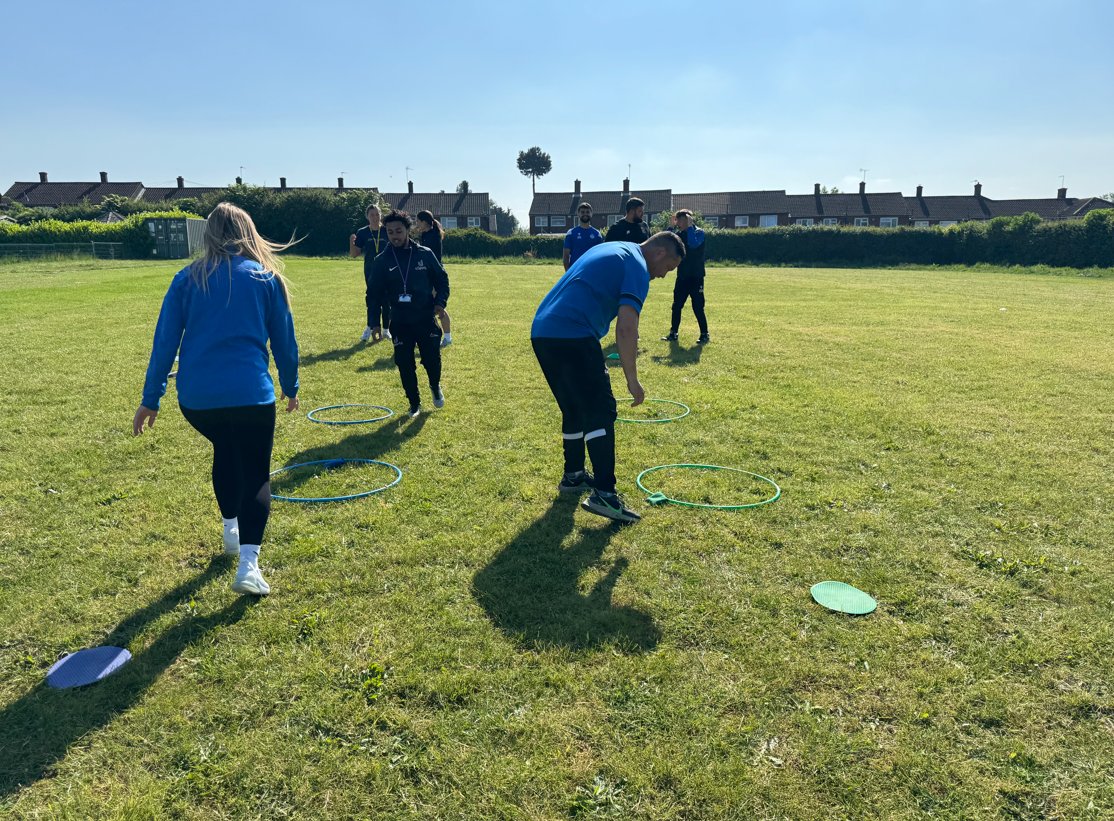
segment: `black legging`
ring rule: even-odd
[[[585,449],[591,461],[595,480],[594,486],[601,491],[613,492],[615,488],[615,436],[616,404],[599,340],[590,338],[532,338],[532,345],[544,375],[562,413],[562,432],[565,473],[573,473],[583,469],[585,464]]]
[[[441,376],[441,360],[440,345],[442,333],[431,317],[428,323],[408,324],[392,323],[390,328],[394,345],[394,358],[405,393],[412,407],[420,404],[420,396],[418,387],[414,349],[416,345],[421,356],[421,362],[426,371],[431,389],[439,387]]]
[[[194,428],[213,444],[212,484],[223,518],[237,518],[241,544],[261,545],[270,509],[271,495],[269,476],[275,426],[276,411],[273,402],[268,404],[199,410],[181,407],[183,415]]]
[[[679,329],[683,308],[687,299],[691,297],[693,311],[702,335],[708,333],[708,326],[705,311],[705,299],[703,291],[704,283],[704,277],[697,278],[691,277],[677,277],[675,284],[672,308],[671,327],[671,333],[676,334]]]

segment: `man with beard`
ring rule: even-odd
[[[705,274],[705,232],[693,222],[693,213],[686,208],[676,212],[674,233],[679,236],[686,249],[685,257],[678,269],[675,285],[670,328],[669,333],[661,338],[665,341],[674,342],[678,340],[678,332],[685,302],[691,297],[692,308],[700,330],[700,335],[697,342],[702,345],[710,341],[705,310],[704,284]]]
[[[563,256],[564,270],[568,270],[584,252],[605,241],[600,231],[591,225],[592,207],[588,202],[582,202],[578,207],[579,225],[569,230],[565,236]]]
[[[610,227],[606,236],[606,242],[621,241],[641,243],[650,238],[650,229],[643,219],[645,205],[644,201],[636,197],[631,197],[625,205],[626,216]]]
[[[390,312],[390,335],[394,343],[394,359],[410,406],[409,415],[415,417],[422,412],[417,379],[414,349],[418,348],[423,366],[426,370],[434,407],[441,408],[444,404],[444,395],[440,385],[441,371],[441,330],[434,320],[435,308],[445,308],[449,294],[449,281],[446,271],[430,249],[412,242],[409,235],[414,220],[408,213],[395,209],[383,218],[389,245],[373,262],[368,280],[367,298],[369,310]],[[385,330],[377,324],[371,328],[370,338],[374,345],[383,338]]]

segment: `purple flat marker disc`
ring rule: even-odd
[[[95,683],[112,674],[131,659],[130,651],[122,648],[109,646],[102,646],[77,651],[58,660],[48,671],[47,682],[49,686],[60,689],[83,686]]]

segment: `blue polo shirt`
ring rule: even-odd
[[[578,225],[567,232],[564,241],[564,248],[570,250],[570,265],[576,262],[583,253],[595,246],[604,242],[603,236],[599,230],[591,226],[585,228]]]
[[[556,283],[539,305],[531,329],[531,338],[589,338],[602,339],[608,332],[622,305],[629,305],[639,312],[648,293],[650,275],[641,249],[637,243],[615,242],[601,244],[587,250]]]

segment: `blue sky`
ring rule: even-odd
[[[342,171],[348,185],[401,190],[407,165],[418,190],[450,190],[463,178],[525,219],[531,184],[514,166],[518,151],[537,144],[553,156],[553,171],[538,182],[539,190],[570,190],[575,177],[588,189],[618,189],[630,164],[633,187],[692,192],[782,188],[804,194],[817,182],[853,190],[866,167],[867,190],[965,194],[977,178],[990,198],[1053,196],[1063,174],[1072,197],[1114,192],[1114,4],[1106,0],[972,0],[923,3],[799,0],[684,3],[342,2],[86,2],[5,3],[4,122],[0,130],[0,187],[48,171],[52,180],[93,180],[104,169],[112,180],[171,186],[177,174],[196,184],[225,185],[241,172],[251,184],[330,185]]]

